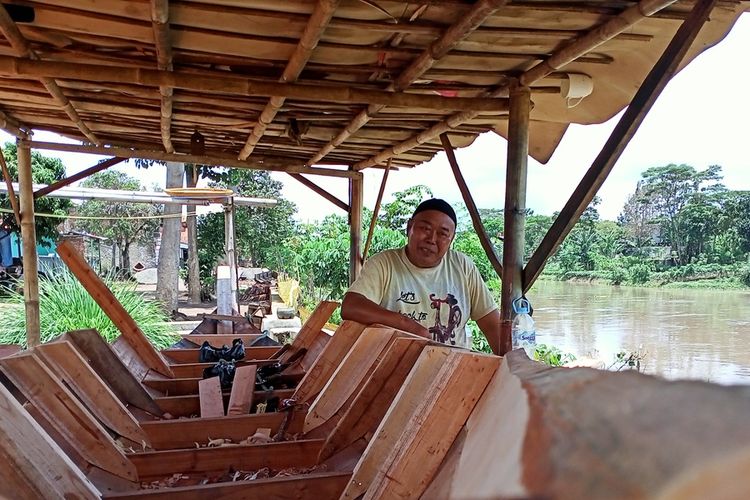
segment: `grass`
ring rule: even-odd
[[[92,328],[97,330],[110,343],[120,334],[117,329],[75,277],[66,270],[50,279],[42,279],[39,284],[41,341],[46,342],[67,331]],[[105,279],[106,284],[155,347],[164,349],[180,339],[167,322],[169,318],[163,313],[158,304],[145,298],[143,294],[136,292],[134,283],[117,282],[111,279]],[[2,311],[3,319],[0,329],[0,344],[16,344],[25,346],[26,338],[24,299],[22,291],[11,290]]]

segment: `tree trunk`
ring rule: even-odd
[[[179,251],[181,220],[177,217],[163,218],[162,227],[161,242],[159,251],[157,271],[157,284],[156,297],[166,312],[170,314],[178,309],[178,292]],[[184,163],[166,162],[166,188],[182,187],[184,174]],[[164,216],[179,214],[183,208],[179,205],[165,205],[163,212]]]
[[[187,226],[188,252],[187,268],[189,297],[191,303],[201,303],[201,292],[198,255],[197,246],[197,223],[195,215],[190,215],[190,213],[195,214],[196,206],[188,206]],[[186,179],[188,187],[196,187],[197,175],[194,174],[196,170],[196,166],[190,165],[186,167]]]
[[[129,248],[130,242],[125,242],[122,246],[121,254],[122,270],[122,275],[125,277],[131,277],[131,269],[129,255]]]

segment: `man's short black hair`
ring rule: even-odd
[[[446,214],[457,226],[457,218],[454,209],[445,200],[433,198],[421,202],[414,212],[412,217],[420,212],[428,210],[435,210]]]

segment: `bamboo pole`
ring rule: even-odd
[[[362,218],[363,196],[363,178],[361,174],[359,176],[350,179],[350,209],[349,214],[350,236],[350,284],[356,280],[360,273],[362,265],[361,248],[361,232]]]
[[[34,208],[33,185],[31,166],[31,151],[28,141],[17,140],[17,158],[19,178],[21,233],[23,252],[23,279],[26,325],[26,339],[28,347],[33,347],[40,344],[39,290],[38,266],[36,240]]]
[[[3,129],[11,135],[17,138],[25,138],[27,134],[21,129],[22,125],[2,111],[0,111],[0,129]]]
[[[350,206],[316,184],[299,174],[289,173],[290,176],[313,191],[348,213],[350,208]]]
[[[560,245],[590,203],[609,174],[625,148],[636,132],[656,100],[679,66],[681,61],[714,7],[716,0],[701,0],[694,6],[690,15],[682,24],[665,50],[644,81],[600,152],[526,265],[523,286],[524,291],[529,290],[543,269],[547,259]]]
[[[82,120],[72,105],[62,91],[54,79],[46,77],[42,77],[39,79],[58,105],[68,116],[81,132],[93,143],[97,145],[102,144],[99,140]],[[19,30],[15,22],[13,21],[5,8],[0,8],[0,29],[17,55],[25,58],[34,59],[38,59],[38,55],[33,51],[28,43]]]
[[[2,174],[6,184],[8,197],[14,214],[17,225],[20,229],[21,225],[21,217],[20,213],[19,202],[16,197],[13,185],[13,181],[6,163],[4,154],[1,145],[0,148],[0,167],[2,170]]]
[[[501,6],[505,4],[508,0],[481,0],[473,6],[468,14],[460,19],[443,32],[441,36],[419,55],[412,62],[386,90],[392,92],[402,92],[428,70],[439,60],[456,47],[458,43],[474,31],[493,13]],[[320,149],[306,164],[310,165],[315,164],[359,130],[386,106],[373,103],[363,110],[335,137]]]
[[[110,66],[106,65],[34,60],[0,55],[0,75],[17,77],[58,78],[67,79],[130,84],[158,87],[164,85],[182,89],[217,92],[247,96],[280,96],[329,103],[371,103],[397,107],[418,108],[442,110],[470,110],[501,113],[508,110],[507,98],[444,97],[439,95],[421,94],[321,85],[270,82],[243,77],[217,74],[203,75],[198,73],[172,72],[139,68]]]
[[[125,158],[118,157],[114,157],[103,161],[95,165],[76,174],[72,175],[53,184],[49,185],[34,192],[34,199],[44,196],[61,188],[69,185],[79,180],[106,169],[125,160]]]
[[[366,241],[362,255],[362,265],[366,260],[368,255],[379,213],[386,185],[392,162],[389,160],[384,170],[383,176],[371,219]]]
[[[283,83],[296,81],[305,66],[309,60],[321,37],[333,16],[334,12],[341,0],[318,0],[314,10],[298,43],[280,79]],[[248,158],[263,135],[267,127],[273,120],[285,102],[285,98],[280,96],[272,96],[262,111],[256,124],[239,154],[238,160],[244,160]]]
[[[525,234],[526,187],[528,154],[528,134],[531,105],[529,87],[515,86],[510,90],[511,104],[508,132],[508,149],[506,175],[506,186],[504,218],[503,265],[501,299],[501,327],[499,356],[511,351],[512,345],[511,333],[513,317],[512,303],[523,295],[523,258]]]
[[[316,167],[307,167],[297,164],[291,164],[284,166],[267,161],[246,162],[237,160],[236,158],[213,154],[207,156],[183,154],[171,154],[161,151],[151,151],[140,149],[132,149],[117,147],[102,147],[83,145],[55,143],[39,141],[32,141],[31,146],[35,149],[85,153],[101,155],[112,155],[127,158],[139,158],[163,161],[170,161],[229,167],[245,168],[253,170],[264,170],[291,173],[300,173],[345,178],[357,177],[358,173],[345,170],[338,170],[330,168]]]
[[[172,71],[172,53],[170,37],[169,16],[169,0],[151,0],[151,17],[157,56],[157,66],[159,70]],[[171,126],[173,114],[173,88],[162,84],[159,88],[161,98],[160,107],[160,129],[163,144],[166,152],[175,153],[171,138]]]
[[[562,60],[575,60],[575,54],[584,54],[628,29],[640,21],[650,16],[675,2],[677,0],[641,0],[641,2],[627,9],[622,13],[555,52],[548,60],[552,60],[552,64],[559,65]],[[355,171],[378,164],[382,164],[390,158],[410,150],[479,116],[475,111],[464,111],[454,114],[425,131],[392,147],[385,149],[376,155],[366,160],[354,164]],[[521,75],[520,79],[527,87],[552,72],[552,66],[544,61]],[[488,97],[496,97],[506,95],[509,87],[505,84],[484,94]],[[545,69],[534,69],[540,67]]]
[[[503,267],[496,253],[493,245],[483,225],[479,212],[458,165],[451,142],[446,134],[441,134],[441,140],[456,181],[472,220],[473,226],[483,248],[498,277],[502,279],[503,273]]]

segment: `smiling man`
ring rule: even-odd
[[[368,259],[359,278],[352,284],[344,297],[341,313],[342,318],[366,324],[380,323],[447,344],[470,348],[472,342],[465,329],[468,319],[475,320],[487,339],[494,352],[498,354],[500,331],[500,316],[497,306],[474,264],[469,257],[450,248],[456,232],[456,216],[452,207],[442,199],[429,199],[418,206],[407,225],[407,247],[385,251]]]

